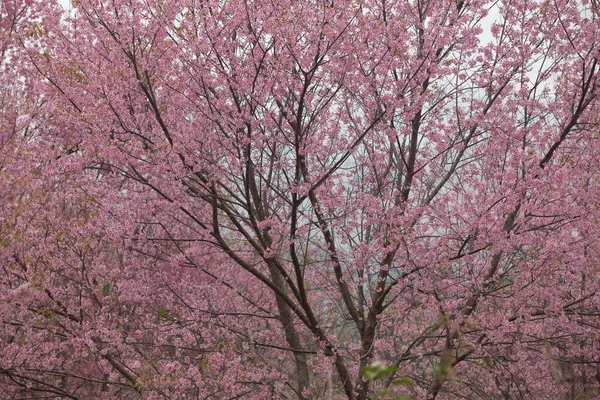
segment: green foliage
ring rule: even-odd
[[[409,378],[403,377],[402,378],[396,379],[392,381],[392,384],[397,385],[411,386],[415,386],[415,383],[411,380]]]
[[[108,296],[112,291],[113,289],[113,285],[109,283],[107,283],[103,286],[102,291],[102,292],[104,296]]]
[[[379,362],[375,362],[363,368],[362,371],[363,376],[368,380],[376,380],[380,378],[392,375],[398,370],[398,366],[386,366]],[[415,386],[415,383],[407,377],[403,377],[395,379],[391,382],[392,385],[401,386]],[[404,394],[396,395],[396,400],[410,400],[410,397]],[[383,397],[387,394],[387,390],[383,390],[385,391],[377,393]]]
[[[368,380],[373,380],[392,374],[397,371],[398,367],[394,366],[390,366],[386,367],[381,362],[375,362],[363,368],[362,373],[364,377]]]

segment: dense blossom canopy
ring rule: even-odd
[[[600,65],[600,3],[592,0],[73,0],[69,7],[43,0],[3,0],[0,4],[0,391],[5,398],[136,399],[592,399],[600,395]]]

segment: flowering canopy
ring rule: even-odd
[[[0,277],[0,388],[11,397],[54,396],[61,398],[332,398],[495,398],[516,399],[595,398],[600,387],[599,308],[600,140],[600,4],[584,0],[362,0],[77,0],[67,11],[52,2],[8,0],[0,5],[1,94],[0,101]]]

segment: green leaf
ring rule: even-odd
[[[364,377],[369,380],[375,379],[377,375],[377,373],[375,370],[368,368],[370,367],[365,367],[362,372]]]
[[[379,378],[383,376],[389,375],[397,371],[398,367],[394,366],[390,366],[386,367],[381,362],[375,362],[363,368],[362,373],[365,378],[369,380],[373,380]]]
[[[394,366],[390,366],[381,370],[380,373],[381,376],[386,375],[392,374],[398,370],[398,367]]]
[[[113,290],[113,286],[109,283],[108,283],[104,285],[102,291],[103,295],[105,296],[109,295],[112,291]]]
[[[392,381],[392,384],[395,385],[414,386],[415,386],[415,383],[411,380],[408,378],[404,377],[402,378],[396,379]]]

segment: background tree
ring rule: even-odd
[[[6,232],[17,232],[21,241],[6,242],[5,280],[2,384],[17,397],[35,391],[67,397],[313,398],[334,397],[357,399],[404,395],[423,398],[594,398],[599,387],[597,234],[598,212],[598,74],[600,10],[595,2],[581,1],[260,1],[80,1],[66,14],[50,3],[29,5],[39,14],[18,32],[18,52],[31,96],[42,110],[36,115],[19,106],[17,111],[35,121],[36,140],[27,141],[24,128],[14,131],[19,151],[31,150],[29,158],[16,158],[8,178],[28,183],[24,194],[1,211],[15,221]],[[375,360],[392,367],[382,379],[367,379],[363,372]],[[487,43],[481,43],[483,22],[491,9],[495,15]]]

